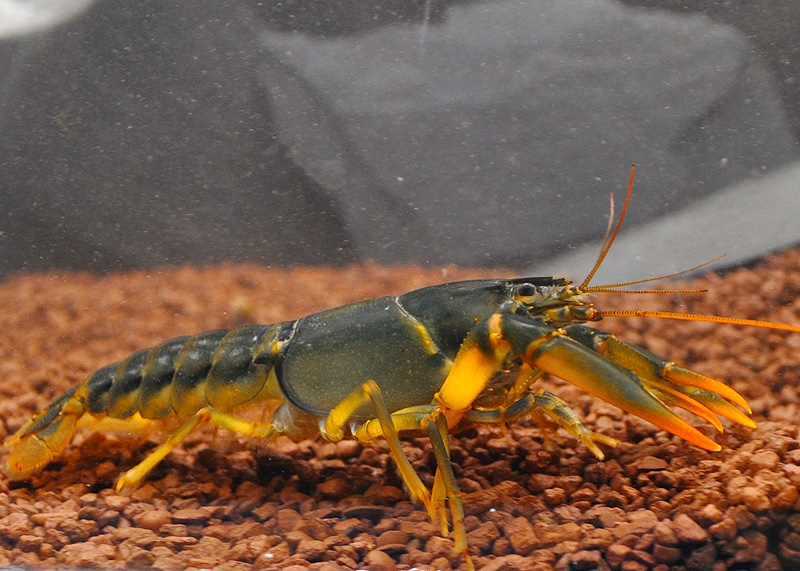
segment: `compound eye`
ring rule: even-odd
[[[527,283],[523,283],[518,286],[516,292],[519,297],[530,297],[536,294],[536,288],[533,284]]]

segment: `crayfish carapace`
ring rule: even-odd
[[[580,285],[555,277],[471,280],[427,287],[401,295],[366,300],[275,325],[254,325],[175,338],[98,370],[26,423],[4,445],[11,450],[6,463],[13,477],[22,477],[43,469],[68,445],[81,417],[165,421],[179,426],[163,444],[119,479],[117,490],[129,490],[143,481],[152,468],[200,424],[207,423],[252,437],[267,438],[282,434],[298,439],[319,435],[333,441],[353,437],[365,442],[383,436],[409,492],[448,533],[448,508],[457,550],[470,566],[462,502],[449,454],[449,435],[479,424],[502,424],[527,415],[554,423],[585,444],[597,458],[604,458],[600,445],[616,446],[615,440],[587,429],[566,402],[551,393],[530,390],[532,382],[548,372],[703,448],[716,451],[721,447],[670,410],[676,406],[698,415],[722,431],[721,417],[752,428],[746,400],[730,387],[587,325],[608,316],[639,315],[722,322],[799,331],[800,327],[721,317],[654,312],[605,311],[596,307],[589,296],[646,281],[604,286],[588,285],[614,240],[626,210],[622,212],[613,233],[609,231],[594,269]],[[400,446],[399,435],[429,436],[437,464],[432,490],[427,490]],[[274,405],[274,413],[262,422],[242,420],[233,411],[256,405]]]

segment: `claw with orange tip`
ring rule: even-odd
[[[533,368],[543,370],[577,386],[589,393],[680,437],[705,450],[718,451],[721,447],[674,412],[670,406],[682,408],[708,421],[722,432],[721,416],[750,428],[756,425],[747,415],[750,409],[743,397],[726,385],[668,361],[642,348],[620,341],[611,333],[581,325],[568,325],[559,329],[538,320],[506,313],[502,319],[502,332],[514,352]]]
[[[669,406],[676,406],[703,418],[713,425],[720,432],[724,432],[719,416],[749,428],[755,428],[756,424],[748,415],[752,413],[750,406],[741,394],[721,382],[676,364],[637,346],[621,341],[611,334],[595,330],[595,342],[601,341],[598,351],[617,362],[624,363],[640,377],[645,388]]]

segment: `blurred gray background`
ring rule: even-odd
[[[607,224],[610,191],[615,193],[619,213],[633,162],[638,172],[624,231],[596,281],[632,279],[673,272],[727,253],[724,264],[742,263],[800,240],[800,3],[793,0],[763,2],[558,0],[544,1],[341,1],[337,3],[285,1],[0,1],[0,277],[23,271],[70,268],[101,272],[169,264],[252,261],[264,264],[339,264],[364,260],[533,268],[526,271],[582,276],[591,266]]]

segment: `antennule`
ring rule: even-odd
[[[635,164],[631,165],[631,175],[625,203],[616,226],[610,239],[605,240],[594,266],[585,279],[579,287],[582,291],[586,288],[594,275],[599,268],[608,252],[616,237],[626,213],[628,207],[632,192],[635,168]],[[613,214],[613,207],[611,213]]]
[[[654,290],[618,290],[618,288],[670,278],[696,270],[719,260],[725,256],[724,254],[690,268],[664,275],[627,282],[586,287],[582,290],[587,293],[592,293],[612,291],[618,291],[630,293],[652,293]],[[701,293],[708,290],[663,290],[664,293]],[[661,290],[655,290],[660,292]]]

